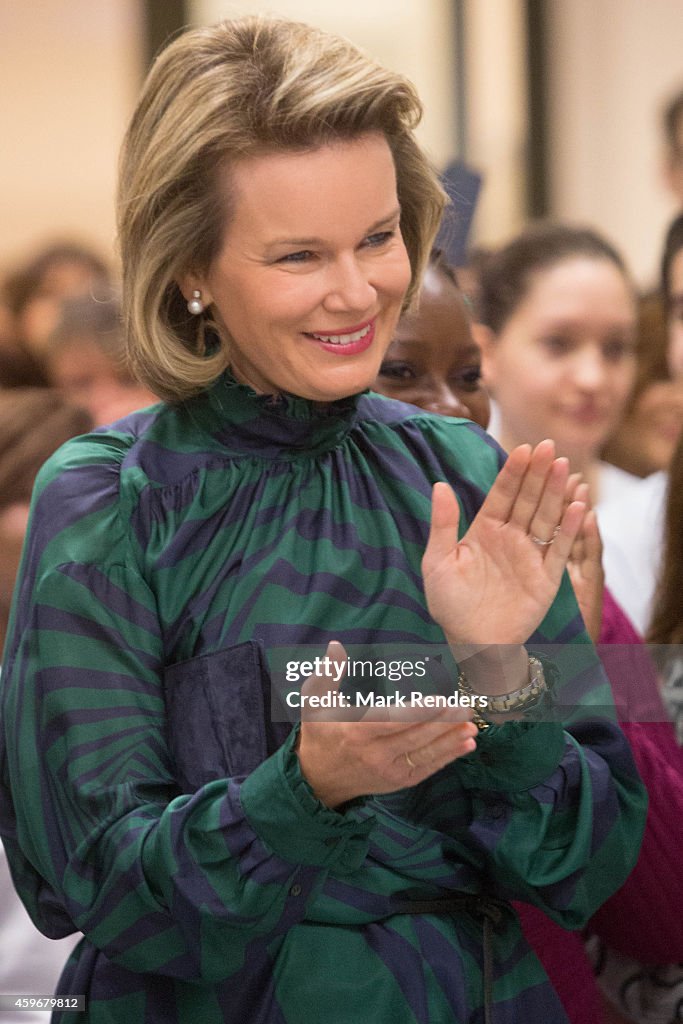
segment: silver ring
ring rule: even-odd
[[[540,547],[545,547],[551,545],[560,531],[560,525],[556,526],[550,539],[546,540],[539,538],[532,534],[529,534],[531,541],[535,544]]]
[[[418,766],[413,762],[408,752],[404,752],[404,756],[407,763],[410,769],[413,770],[417,769]]]

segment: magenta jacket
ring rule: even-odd
[[[650,800],[646,828],[638,864],[623,886],[601,908],[590,923],[589,930],[599,935],[609,947],[643,963],[678,963],[683,961],[683,916],[679,911],[683,894],[683,861],[680,844],[683,815],[683,750],[677,745],[672,724],[666,718],[655,672],[640,635],[606,588],[600,636],[601,653],[621,719]],[[599,1024],[604,1018],[600,994],[579,933],[564,930],[538,910],[526,904],[516,904],[525,934],[541,960],[563,1003],[572,1024]]]

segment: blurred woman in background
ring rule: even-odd
[[[433,413],[470,419],[487,430],[490,413],[489,397],[482,380],[481,350],[473,335],[471,319],[467,303],[453,271],[438,250],[433,250],[423,279],[418,308],[401,317],[390,346],[383,360],[374,386],[377,391],[389,397],[415,405]]]
[[[662,260],[660,290],[640,299],[636,352],[636,373],[635,384],[620,421],[604,448],[604,459],[642,478],[668,467],[683,427],[683,216],[679,216],[668,228]]]
[[[9,314],[8,341],[11,348],[18,349],[26,361],[42,368],[47,339],[59,320],[62,302],[69,297],[85,295],[105,299],[111,296],[111,271],[102,257],[88,246],[69,241],[59,241],[44,247],[34,256],[8,273],[2,287],[4,305]]]
[[[485,260],[480,275],[479,327],[477,336],[483,348],[484,377],[496,402],[490,430],[507,451],[519,443],[552,437],[559,452],[569,458],[572,471],[581,473],[589,487],[592,504],[596,508],[630,481],[629,475],[601,461],[601,448],[619,420],[635,378],[636,301],[633,287],[620,255],[593,230],[541,222],[528,229]]]
[[[96,426],[111,423],[136,410],[154,403],[157,398],[134,379],[128,366],[125,352],[124,329],[119,302],[115,299],[99,300],[87,294],[64,300],[56,326],[47,339],[44,357],[46,373],[52,385],[59,388],[69,401],[88,410]]]
[[[622,500],[607,501],[601,511],[601,522],[604,538],[604,565],[610,587],[639,630],[648,633],[653,612],[653,598],[657,577],[669,570],[662,562],[662,542],[669,465],[678,443],[683,412],[683,215],[679,215],[669,226],[663,247],[659,301],[648,300],[648,308],[658,310],[657,330],[640,335],[638,345],[638,369],[635,396],[607,448],[608,457],[613,458],[617,452],[630,453],[633,469],[650,474],[628,490],[628,515]]]

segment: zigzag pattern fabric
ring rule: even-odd
[[[338,1024],[368,1022],[463,1024],[482,1019],[484,958],[483,921],[467,911],[405,913],[406,899],[430,900],[461,892],[530,901],[570,928],[579,927],[627,875],[636,855],[646,802],[627,745],[612,721],[588,715],[566,722],[510,722],[481,734],[476,751],[419,786],[382,799],[367,797],[338,813],[320,804],[299,772],[294,728],[270,715],[269,666],[273,649],[289,645],[323,651],[331,638],[347,644],[443,644],[444,637],[427,612],[420,574],[434,480],[447,479],[459,494],[465,530],[499,470],[503,456],[492,440],[469,422],[443,420],[369,393],[322,407],[298,398],[259,396],[225,376],[207,394],[177,407],[158,405],[61,448],[39,475],[5,658],[0,749],[0,828],[18,889],[38,927],[54,937],[78,929],[85,934],[65,970],[59,991],[86,995],[87,1011],[56,1013],[60,1024],[171,1022],[175,1024]],[[496,1022],[567,1020],[510,908],[490,938],[494,966],[492,996]],[[608,703],[573,597],[566,580],[535,640],[565,644],[576,654],[586,699]]]

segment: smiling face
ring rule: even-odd
[[[575,469],[581,469],[595,457],[617,422],[633,383],[635,368],[634,341],[636,317],[633,294],[621,271],[609,259],[574,255],[532,274],[527,291],[496,337],[487,329],[481,336],[485,343],[484,374],[500,407],[502,425],[500,442],[508,449],[526,441],[535,444],[547,437],[555,440],[558,454],[567,456]]]
[[[384,136],[371,134],[302,152],[285,152],[247,158],[224,170],[223,187],[229,196],[233,212],[226,225],[221,249],[205,276],[187,275],[180,283],[187,298],[196,287],[201,290],[230,346],[231,366],[235,377],[262,393],[288,392],[316,401],[330,401],[359,392],[372,384],[395,327],[411,274],[408,256],[399,229],[400,216],[393,159]]]
[[[470,418],[486,429],[489,417],[489,403],[487,394],[481,382],[481,352],[472,335],[470,320],[461,293],[445,273],[436,266],[430,265],[425,275],[417,312],[403,317],[399,322],[394,338],[382,363],[374,388],[381,393],[437,414]]]

